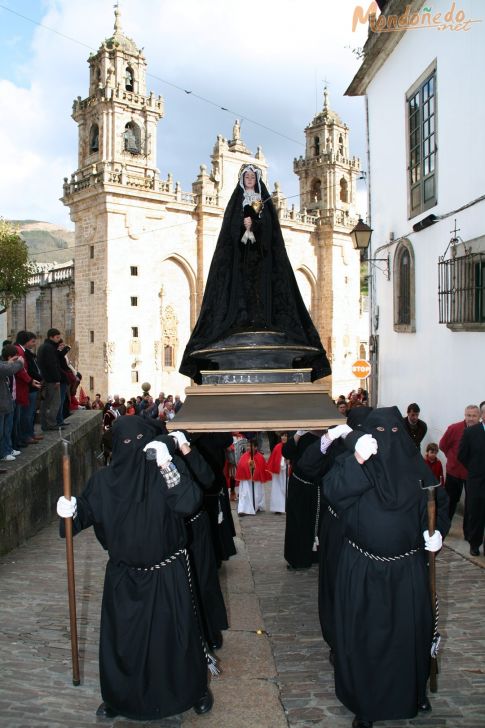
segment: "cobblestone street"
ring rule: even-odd
[[[106,556],[90,530],[75,538],[76,577],[81,675],[81,687],[72,686],[65,567],[65,545],[57,536],[57,522],[0,560],[1,636],[0,728],[50,728],[119,725],[123,728],[144,724],[164,728],[196,726],[220,728],[303,728],[307,726],[350,728],[352,717],[334,696],[332,669],[328,661],[328,650],[321,638],[317,610],[317,568],[304,572],[288,572],[283,557],[284,516],[265,513],[243,519],[238,526],[238,554],[220,569],[231,625],[219,654],[224,673],[211,682],[216,701],[211,715],[200,717],[190,712],[161,721],[138,723],[121,718],[110,721],[98,721],[94,714],[100,700],[98,681],[97,650],[101,593]],[[471,560],[460,537],[459,518],[438,562],[442,644],[439,692],[432,697],[433,713],[410,721],[379,722],[376,726],[434,728],[483,728],[485,724],[485,628],[483,618],[485,599],[485,557]]]

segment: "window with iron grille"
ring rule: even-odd
[[[469,251],[463,256],[452,256],[449,260],[439,260],[439,285],[438,289],[439,299],[439,322],[446,324],[451,330],[485,330],[485,252],[473,253]]]
[[[406,95],[407,103],[408,133],[408,175],[409,217],[411,218],[435,205],[437,201],[436,176],[436,158],[437,154],[436,125],[437,112],[436,105],[436,67],[430,72],[426,72],[424,80],[419,80]]]

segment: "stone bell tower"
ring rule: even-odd
[[[351,376],[351,365],[359,356],[359,341],[360,255],[353,248],[349,234],[357,222],[358,218],[356,207],[356,181],[360,173],[360,161],[349,153],[349,128],[330,107],[328,91],[325,86],[323,94],[323,107],[305,129],[306,145],[305,156],[294,160],[294,170],[300,181],[300,200],[302,209],[316,217],[316,224],[312,239],[317,259],[317,276],[320,293],[315,320],[323,342],[331,359],[334,375],[337,371],[343,388],[346,378],[351,388],[358,382]]]
[[[301,206],[313,214],[318,210],[323,217],[337,213],[343,213],[343,218],[348,217],[355,202],[356,180],[360,172],[359,160],[350,156],[349,145],[349,128],[329,106],[328,90],[325,86],[323,108],[305,129],[306,145],[305,157],[295,161],[294,170],[300,180],[300,194]]]
[[[75,334],[78,369],[86,378],[84,390],[106,394],[118,387],[117,373],[125,381],[130,381],[130,368],[136,373],[138,347],[138,324],[143,317],[137,305],[140,285],[137,279],[141,245],[134,245],[146,228],[146,219],[152,217],[156,228],[160,215],[159,193],[161,184],[156,163],[156,125],[163,115],[163,99],[146,90],[146,61],[141,50],[121,31],[119,10],[116,6],[114,31],[89,58],[89,95],[83,100],[79,95],[73,104],[72,116],[78,125],[78,170],[64,180],[62,201],[68,206],[75,227]]]

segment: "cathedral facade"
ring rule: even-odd
[[[78,169],[64,181],[62,202],[69,207],[75,227],[74,348],[86,393],[119,394],[127,397],[139,394],[143,383],[148,382],[155,397],[159,391],[182,394],[191,381],[177,372],[181,358],[201,304],[204,287],[225,208],[243,164],[257,164],[268,187],[268,164],[260,147],[253,154],[241,138],[239,122],[235,122],[230,139],[217,135],[209,167],[202,165],[189,193],[182,190],[170,175],[162,180],[156,165],[157,126],[164,113],[164,100],[146,90],[146,60],[136,44],[121,31],[117,9],[114,32],[89,59],[89,96],[74,100],[72,116],[78,125]],[[355,210],[356,180],[360,173],[359,161],[349,156],[349,129],[330,108],[325,90],[323,108],[305,129],[306,155],[294,160],[294,170],[300,181],[300,209],[290,207],[276,182],[272,197],[278,213],[288,254],[302,293],[333,367],[332,392],[345,394],[357,384],[350,366],[359,357],[360,255],[353,250],[349,234],[357,221]]]

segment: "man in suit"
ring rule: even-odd
[[[465,485],[467,506],[466,515],[465,533],[470,545],[470,555],[479,556],[479,547],[484,542],[485,522],[485,400],[480,405],[481,422],[464,430],[458,452],[458,460],[468,469],[468,477]]]

